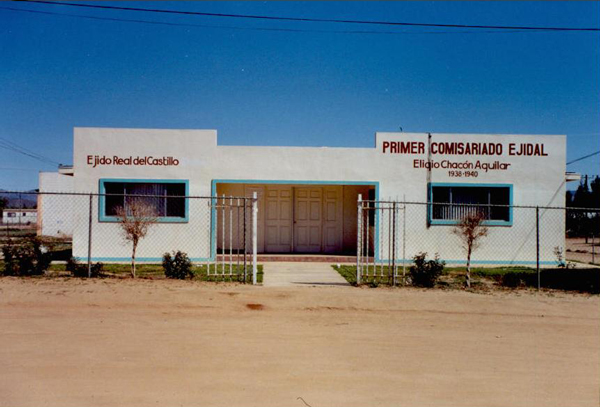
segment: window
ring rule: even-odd
[[[477,211],[482,213],[486,220],[486,224],[493,225],[512,225],[512,207],[503,205],[511,205],[512,191],[512,185],[475,185],[453,184],[431,184],[429,197],[431,204],[429,210],[430,224],[455,224],[463,217],[469,213]]]
[[[187,196],[187,181],[173,181],[145,180],[133,181],[111,180],[100,180],[100,191],[102,195],[100,201],[100,221],[116,221],[117,212],[119,208],[126,208],[134,202],[147,204],[153,208],[160,222],[187,222],[188,205],[184,197]]]
[[[7,215],[9,217],[16,217],[16,213],[12,212],[8,212]]]

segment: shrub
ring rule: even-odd
[[[15,257],[16,255],[16,251],[10,240],[2,247],[3,259],[4,267],[2,273],[6,276],[10,276],[15,275],[17,264],[16,266],[17,261]]]
[[[553,268],[551,269],[542,269],[540,277],[541,288],[544,288],[584,292],[596,294],[600,292],[600,272],[597,268],[583,269]],[[538,277],[536,272],[534,270],[527,272],[510,272],[502,275],[501,282],[503,286],[512,288],[521,287],[529,287],[536,288],[538,283]]]
[[[435,258],[431,260],[426,260],[427,252],[424,253],[420,253],[413,258],[414,264],[409,270],[411,277],[412,283],[414,286],[425,287],[433,287],[439,277],[442,273],[446,262],[439,260],[439,256],[436,252]]]
[[[522,282],[521,277],[519,273],[507,273],[502,276],[501,284],[506,287],[515,288],[520,286]]]
[[[51,262],[51,253],[43,246],[43,242],[37,237],[32,237],[23,240],[20,244],[15,244],[11,241],[2,247],[2,251],[4,258],[4,267],[3,274],[9,276],[22,276],[41,275],[49,266]]]
[[[600,271],[596,268],[588,268],[586,269],[546,269],[541,271],[541,286],[547,288],[574,291],[586,292],[596,294],[600,293]],[[535,279],[535,283],[537,283],[537,279]]]
[[[188,276],[193,279],[194,274],[192,270],[192,264],[186,253],[180,251],[174,252],[172,257],[170,253],[165,253],[163,256],[163,261],[162,263],[166,278],[180,279],[184,279]]]
[[[571,268],[575,268],[576,264],[571,262],[565,261],[563,253],[563,248],[559,246],[556,246],[553,251],[557,259],[556,261],[557,263],[557,267],[560,268],[565,268],[569,269]],[[568,253],[571,250],[567,249]]]
[[[70,257],[67,262],[66,266],[66,270],[72,273],[73,277],[88,277],[88,268],[87,264],[79,264],[77,260],[73,257]],[[91,271],[90,276],[94,278],[102,276],[103,263],[99,262],[91,265]]]

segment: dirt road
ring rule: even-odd
[[[456,291],[338,287],[274,288],[172,281],[24,279],[0,278],[0,406],[305,406],[303,400],[310,406],[598,406],[600,402],[600,297],[564,294],[505,293],[481,294]]]

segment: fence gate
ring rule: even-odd
[[[406,272],[405,239],[406,221],[405,217],[406,207],[404,203],[392,201],[363,200],[360,194],[358,198],[357,227],[357,273],[356,278],[357,284],[366,283],[385,283],[394,285],[398,283],[399,273],[401,273],[401,282],[405,283]]]
[[[258,206],[256,191],[252,198],[228,196],[224,195],[212,197],[209,203],[212,219],[212,226],[209,232],[211,244],[211,263],[207,267],[209,279],[236,280],[256,284],[257,274],[257,222]]]

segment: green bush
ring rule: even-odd
[[[4,267],[3,274],[7,276],[24,276],[41,275],[47,270],[51,262],[51,252],[44,246],[42,241],[37,237],[30,237],[16,244],[10,240],[2,247],[2,251],[4,259]]]
[[[79,264],[77,260],[73,257],[70,257],[67,262],[66,266],[66,270],[72,273],[73,277],[88,277],[88,264]],[[103,267],[103,263],[99,262],[91,265],[91,270],[90,276],[94,278],[102,276]]]
[[[424,253],[420,253],[413,258],[414,265],[410,267],[409,271],[411,276],[412,285],[420,287],[433,287],[439,277],[442,273],[445,265],[445,261],[440,261],[437,252],[434,259],[430,260],[426,260],[427,252]]]
[[[501,282],[502,285],[506,287],[514,288],[519,287],[522,283],[521,275],[522,274],[514,272],[516,273],[509,273],[502,275]]]
[[[596,294],[600,294],[600,272],[597,268],[579,269],[544,269],[541,273],[541,286],[545,288],[584,292]],[[537,277],[532,279],[537,283]]]
[[[192,270],[192,264],[186,253],[180,251],[174,252],[172,257],[168,252],[164,254],[162,263],[165,275],[167,278],[180,279],[184,279],[187,277],[193,278],[194,274]]]
[[[586,269],[571,269],[559,267],[560,268],[542,269],[540,275],[540,284],[542,288],[556,289],[570,291],[576,291],[596,294],[600,293],[600,271],[594,268]],[[511,288],[524,287],[536,288],[538,283],[538,276],[534,269],[530,271],[516,271],[503,274],[499,280],[502,286]]]

